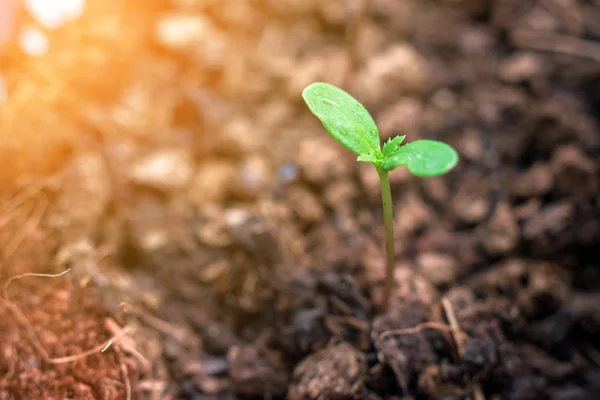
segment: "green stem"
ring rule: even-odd
[[[380,180],[383,205],[383,211],[386,234],[385,242],[386,258],[386,273],[382,308],[383,312],[387,311],[394,281],[395,256],[394,251],[394,223],[393,206],[390,185],[387,171],[381,168],[377,168]]]

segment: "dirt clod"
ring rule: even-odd
[[[299,359],[304,357],[312,352],[324,347],[331,336],[331,332],[328,331],[325,321],[325,317],[322,311],[318,309],[308,309],[304,310],[299,310],[294,316],[290,325],[285,328],[282,334],[282,346],[286,354],[293,359]]]
[[[450,256],[443,254],[431,252],[428,252],[419,254],[416,261],[419,268],[420,273],[432,283],[435,285],[447,285],[454,281],[458,275],[458,266],[455,260]]]
[[[598,191],[598,179],[597,168],[594,163],[589,157],[582,153],[578,147],[572,146],[562,146],[555,151],[553,156],[552,163],[555,180],[557,184],[557,189],[560,193],[567,194],[577,193],[578,195],[585,196]]]
[[[540,196],[545,194],[552,188],[554,181],[554,177],[550,166],[546,163],[539,162],[530,167],[528,170],[520,174],[511,184],[511,193],[515,196],[528,198],[534,196]]]
[[[427,313],[421,304],[413,302],[403,304],[400,309],[392,309],[386,314],[375,319],[373,323],[372,338],[381,362],[390,366],[396,377],[399,386],[403,393],[408,393],[412,381],[422,373],[428,366],[433,365],[435,358],[432,348],[427,336],[421,330],[411,331],[410,328],[415,328],[429,319]],[[402,329],[409,329],[407,332]]]
[[[272,396],[282,396],[286,391],[288,383],[288,376],[278,354],[267,351],[262,352],[255,346],[248,345],[241,347],[234,347],[229,351],[230,373],[231,379],[234,392],[246,396],[262,396],[264,393]]]
[[[332,400],[343,399],[354,399],[361,398],[367,365],[365,355],[346,343],[342,343],[322,350],[300,362],[293,372],[292,381],[287,398],[291,400],[326,399]]]

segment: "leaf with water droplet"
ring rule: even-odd
[[[362,104],[345,91],[327,83],[318,82],[310,85],[303,90],[302,97],[313,114],[317,116],[328,133],[338,142],[350,150],[360,155],[366,155],[374,156],[379,159],[381,155],[379,132],[372,117]]]
[[[407,166],[410,172],[417,176],[424,177],[428,177],[441,175],[452,169],[458,163],[458,154],[452,147],[442,142],[431,140],[419,140],[399,147],[397,151],[384,159],[381,166],[385,170],[390,171],[400,166]]]

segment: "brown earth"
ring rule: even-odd
[[[185,0],[156,2],[91,0],[83,17],[49,33],[50,51],[34,59],[18,52],[16,43],[5,43],[0,71],[8,97],[0,106],[0,183],[3,199],[0,209],[0,280],[10,284],[0,304],[0,399],[126,399],[166,399],[286,398],[291,399],[595,399],[600,387],[600,161],[600,1],[437,0],[373,0],[356,45],[359,63],[348,88],[373,113],[385,138],[397,134],[447,141],[458,149],[462,161],[448,176],[421,181],[397,170],[391,176],[395,202],[398,264],[392,308],[383,315],[379,309],[384,271],[383,232],[377,176],[371,165],[360,163],[328,137],[301,101],[300,90],[315,80],[342,84],[347,66],[346,26],[351,20],[342,1],[292,0]],[[62,276],[21,276],[25,273],[58,274],[72,268]]]

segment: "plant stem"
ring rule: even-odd
[[[383,212],[386,234],[385,240],[386,260],[386,274],[384,286],[384,294],[382,308],[383,313],[387,311],[394,281],[395,256],[394,251],[394,228],[393,224],[394,220],[392,199],[390,185],[387,171],[377,167],[377,171],[380,179],[383,207]]]

